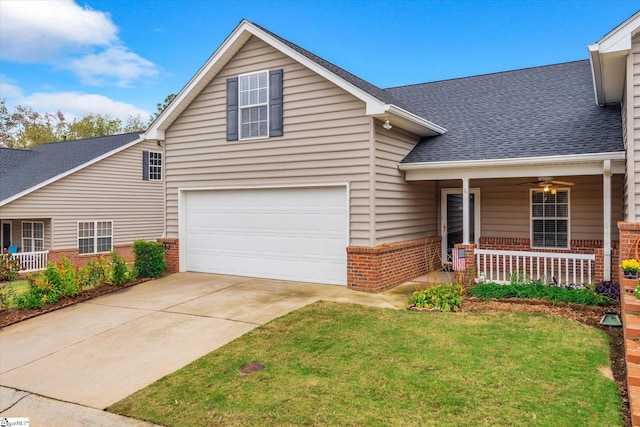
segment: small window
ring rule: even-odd
[[[149,180],[156,181],[162,181],[162,152],[149,152]]]
[[[22,222],[22,252],[27,252],[44,251],[44,222]]]
[[[531,195],[531,225],[532,247],[541,248],[569,248],[569,190],[546,190],[532,190]]]
[[[261,72],[239,76],[240,135],[240,139],[267,137],[269,136],[268,104],[269,86],[268,88],[269,76],[268,70]]]
[[[102,253],[111,251],[113,247],[113,225],[112,221],[90,221],[86,222],[78,222],[78,248],[80,254]]]

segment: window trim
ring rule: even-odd
[[[547,219],[566,220],[567,222],[567,246],[534,246],[534,238],[533,221],[535,220],[546,219],[544,218],[533,216],[533,202],[532,198],[534,193],[544,193],[543,189],[534,188],[530,189],[529,196],[529,201],[530,215],[529,219],[530,237],[530,245],[531,249],[552,250],[567,250],[571,248],[571,195],[570,188],[566,187],[558,187],[553,189],[558,192],[562,191],[567,193],[567,217],[546,217]]]
[[[77,248],[80,255],[94,255],[98,254],[107,253],[113,250],[114,242],[114,220],[100,219],[102,220],[85,220],[77,221],[76,231],[77,235]],[[91,238],[93,239],[93,252],[80,252],[80,239],[89,239],[90,237],[80,237],[80,224],[84,224],[87,223],[93,223],[93,235]],[[108,236],[98,236],[97,232],[98,228],[98,223],[102,222],[110,223],[110,235]],[[98,238],[103,238],[106,237],[110,237],[110,247],[108,251],[98,252]]]
[[[31,240],[31,245],[32,249],[27,252],[39,252],[35,248],[35,240],[42,240],[42,251],[44,251],[45,245],[44,247],[45,236],[45,232],[44,221],[21,221],[21,248],[23,252],[25,247],[24,240],[25,242],[24,229],[24,224],[28,223],[32,225],[32,236],[26,238]],[[35,238],[33,235],[33,224],[42,224],[42,238]]]
[[[265,139],[270,137],[270,125],[271,121],[270,112],[271,99],[270,90],[271,90],[270,73],[269,69],[240,74],[237,76],[238,80],[237,88],[238,104],[238,141]],[[266,102],[242,106],[241,88],[241,82],[242,78],[247,76],[263,74],[266,74],[266,89],[267,93]],[[266,108],[267,119],[266,135],[262,136],[258,136],[242,137],[242,113],[243,109],[253,108],[265,106]]]
[[[163,161],[164,163],[163,155],[163,151],[149,151],[148,170],[148,180],[151,181],[159,182],[163,181],[164,173],[164,168]],[[160,165],[153,165],[153,160],[152,155],[160,155]],[[152,171],[152,167],[159,167],[159,178],[153,178],[154,174]]]

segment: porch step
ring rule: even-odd
[[[640,388],[640,364],[636,363],[627,363],[627,379],[628,387],[630,388],[633,386]],[[637,400],[640,404],[640,393]]]
[[[636,363],[640,364],[640,344],[638,341],[631,339],[626,339],[625,341],[626,359],[627,363]]]
[[[623,325],[625,333],[625,338],[629,339],[634,338],[640,338],[640,316],[627,314],[623,315]]]
[[[624,312],[629,313],[640,314],[640,301],[635,295],[635,290],[631,293],[626,292],[622,295],[624,307]]]

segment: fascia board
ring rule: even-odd
[[[0,201],[0,207],[8,204],[35,191],[61,179],[100,161],[120,152],[145,140],[142,136],[131,142],[106,153],[76,167],[42,182],[19,193]]]
[[[454,179],[462,177],[475,178],[499,178],[540,176],[551,175],[549,176],[586,175],[601,174],[603,170],[603,161],[611,160],[611,173],[618,174],[624,173],[624,162],[625,156],[624,152],[612,152],[569,156],[536,157],[513,159],[493,160],[434,162],[399,164],[399,170],[406,172],[406,180],[443,179]]]
[[[595,98],[596,104],[600,106],[604,105],[605,101],[602,64],[600,53],[599,45],[597,44],[588,45],[588,50],[592,74],[594,89]]]
[[[394,105],[387,105],[387,111],[392,114],[401,118],[414,122],[419,125],[420,125],[429,130],[433,133],[439,134],[443,134],[447,132],[447,129],[432,122],[422,118],[410,112],[398,107]]]
[[[640,12],[636,12],[636,13],[608,33],[599,40],[600,50],[603,54],[621,51],[626,51],[631,49],[631,39],[640,29]]]
[[[186,107],[204,87],[216,75],[210,75],[217,66],[222,67],[221,61],[225,63],[229,58],[227,56],[229,52],[233,50],[234,44],[238,50],[243,43],[242,36],[250,25],[248,21],[243,20],[232,32],[209,58],[205,63],[179,92],[171,103],[150,126],[146,133],[151,140],[151,135],[164,137],[164,132],[160,133],[156,132],[159,130],[163,131],[167,129],[173,121]]]

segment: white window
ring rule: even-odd
[[[162,181],[162,152],[149,152],[149,180],[154,181]]]
[[[547,189],[543,190],[531,190],[531,237],[532,247],[539,248],[569,248],[569,189]]]
[[[249,74],[239,76],[239,104],[240,112],[239,116],[240,134],[240,139],[267,137],[269,136],[268,102],[269,92],[269,71],[260,72]]]
[[[86,222],[78,222],[78,246],[80,254],[84,254],[108,252],[112,250],[113,225],[112,221],[88,221]]]
[[[44,222],[22,222],[22,252],[44,251]]]

